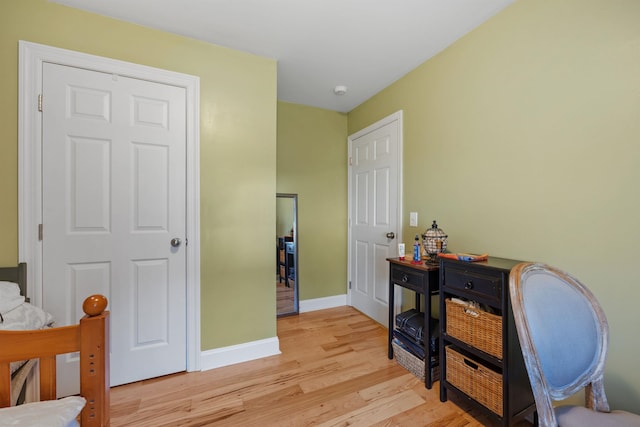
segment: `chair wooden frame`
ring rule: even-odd
[[[611,412],[605,393],[603,381],[605,363],[609,337],[608,324],[604,312],[592,293],[574,277],[562,271],[547,265],[538,263],[520,263],[513,268],[509,276],[511,300],[516,327],[533,392],[541,426],[554,426],[558,425],[552,401],[566,399],[581,390],[585,389],[585,406],[595,411],[602,412]],[[532,275],[541,273],[553,276],[580,294],[589,304],[597,327],[595,362],[571,382],[560,387],[555,387],[547,380],[533,336],[527,315],[523,288],[527,279]]]

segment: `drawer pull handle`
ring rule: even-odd
[[[408,277],[407,275],[403,275],[402,280],[403,284],[404,283],[408,282]]]
[[[476,364],[472,362],[465,358],[463,360],[464,364],[475,370],[477,370],[479,366]]]
[[[470,280],[466,282],[464,286],[465,289],[472,289],[473,287],[473,282]]]

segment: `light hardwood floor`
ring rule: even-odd
[[[430,391],[416,378],[387,357],[387,330],[351,307],[333,308],[277,319],[281,355],[202,372],[183,373],[112,388],[111,397],[111,426],[159,427],[164,426],[377,426],[455,426],[495,425],[492,421],[465,411],[463,402],[439,402],[438,381]]]
[[[276,279],[276,311],[278,315],[282,315],[289,314],[295,312],[294,301],[294,290],[293,286],[286,287],[284,282],[280,282]]]

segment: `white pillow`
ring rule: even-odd
[[[0,323],[0,331],[5,330],[33,330],[42,329],[53,325],[54,321],[52,315],[33,305],[28,303],[22,303],[13,309],[5,313],[2,313],[2,320]],[[10,364],[12,374],[23,365],[25,361],[17,361]]]
[[[0,322],[0,330],[36,330],[52,325],[54,320],[51,314],[44,311],[40,308],[29,303],[22,303],[10,311],[2,313],[3,318],[3,322]]]
[[[4,313],[9,311],[15,308],[24,302],[24,296],[20,295],[20,290],[18,284],[11,282],[4,281],[0,281],[0,313],[4,314]]]
[[[75,420],[84,406],[86,402],[84,398],[76,396],[72,396],[57,400],[29,403],[22,405],[0,409],[0,427],[65,427]]]

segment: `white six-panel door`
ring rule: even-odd
[[[367,128],[351,137],[350,204],[350,274],[351,288],[350,292],[351,304],[356,308],[383,325],[388,324],[388,263],[385,258],[395,256],[398,239],[387,237],[388,233],[399,235],[398,219],[399,175],[398,148],[399,120],[385,120],[384,122]]]
[[[184,370],[186,366],[186,314],[185,185],[186,149],[185,92],[183,88],[71,67],[45,63],[43,71],[42,155],[43,221],[43,308],[53,314],[59,324],[76,323],[82,314],[81,306],[84,297],[100,292],[108,297],[111,314],[111,386]],[[77,392],[77,368],[71,367],[78,360],[72,355],[58,361],[58,393],[64,395]]]

